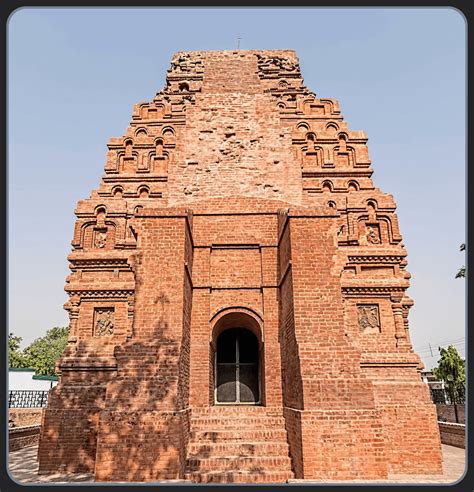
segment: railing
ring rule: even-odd
[[[48,391],[34,390],[10,390],[9,393],[9,408],[26,408],[45,407],[47,403],[48,397]]]
[[[430,387],[431,394],[431,398],[434,404],[435,403],[446,403],[447,401],[447,396],[445,390],[441,388],[434,388]]]

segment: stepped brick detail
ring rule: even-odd
[[[164,87],[151,102],[136,104],[126,135],[109,141],[104,174],[98,188],[78,203],[67,284],[70,338],[57,367],[61,375],[44,412],[39,450],[39,472],[92,472],[97,481],[136,481],[187,480],[198,483],[281,483],[293,478],[315,480],[381,479],[392,473],[441,473],[441,449],[435,409],[420,375],[422,364],[409,342],[408,311],[413,303],[406,293],[410,277],[392,196],[374,188],[365,132],[349,130],[335,99],[319,98],[304,85],[295,51],[238,51],[179,52],[173,57]]]
[[[284,418],[281,408],[273,408],[259,406],[249,407],[232,407],[215,406],[194,411],[191,421],[191,431],[188,449],[185,478],[197,483],[272,482],[284,482],[294,477],[292,470]]]

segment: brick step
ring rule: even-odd
[[[231,441],[223,442],[201,441],[202,442],[193,441],[189,444],[188,451],[188,456],[193,455],[199,458],[199,454],[208,453],[207,457],[232,456],[283,456],[288,456],[288,445],[286,441],[274,442],[258,442],[254,441],[248,442],[237,442]]]
[[[256,429],[278,427],[285,428],[285,420],[281,417],[264,417],[266,416],[252,417],[242,416],[238,419],[237,415],[235,418],[217,417],[191,417],[191,429],[249,429],[254,428]]]
[[[229,406],[217,405],[207,407],[197,407],[192,410],[193,415],[201,416],[202,415],[234,415],[239,416],[243,414],[250,415],[260,414],[270,416],[277,416],[282,417],[283,415],[281,407],[269,407],[253,405],[246,406],[242,405]]]
[[[260,469],[268,471],[291,471],[291,460],[288,456],[268,457],[264,456],[256,457],[251,457],[228,456],[224,457],[204,458],[188,458],[186,461],[186,470],[189,472],[198,472],[205,473],[211,471],[251,471],[256,469]]]
[[[193,472],[185,474],[185,479],[190,480],[195,483],[285,483],[290,479],[294,478],[293,472],[281,471],[274,471],[270,472],[258,471],[217,471],[215,472],[206,472],[208,473]]]
[[[275,429],[267,429],[263,428],[258,430],[242,428],[244,429],[228,429],[208,430],[202,429],[198,430],[194,429],[190,431],[190,442],[197,441],[209,441],[213,442],[232,441],[240,441],[251,442],[256,441],[279,442],[286,442],[287,436],[286,431],[283,427]]]

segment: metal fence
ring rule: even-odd
[[[448,400],[446,392],[444,388],[434,388],[430,387],[431,397],[433,403],[446,403],[449,401]]]
[[[9,393],[9,408],[26,408],[45,407],[47,403],[49,391],[33,390],[10,390]]]

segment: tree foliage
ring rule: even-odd
[[[54,327],[47,331],[46,335],[33,341],[24,351],[25,356],[29,367],[34,368],[37,375],[55,375],[55,364],[62,354],[67,343],[69,331],[69,327]]]
[[[466,270],[465,266],[462,266],[458,271],[455,277],[456,278],[464,278],[466,275]],[[465,251],[465,243],[462,243],[460,246],[460,252]]]
[[[438,361],[438,367],[433,369],[433,374],[440,380],[445,382],[451,403],[463,403],[465,398],[465,360],[460,357],[455,347],[451,345],[446,348],[439,347],[440,357]]]
[[[16,336],[12,333],[9,333],[8,340],[8,362],[10,368],[27,368],[27,361],[23,353],[20,349],[20,344],[22,340],[22,337]]]

